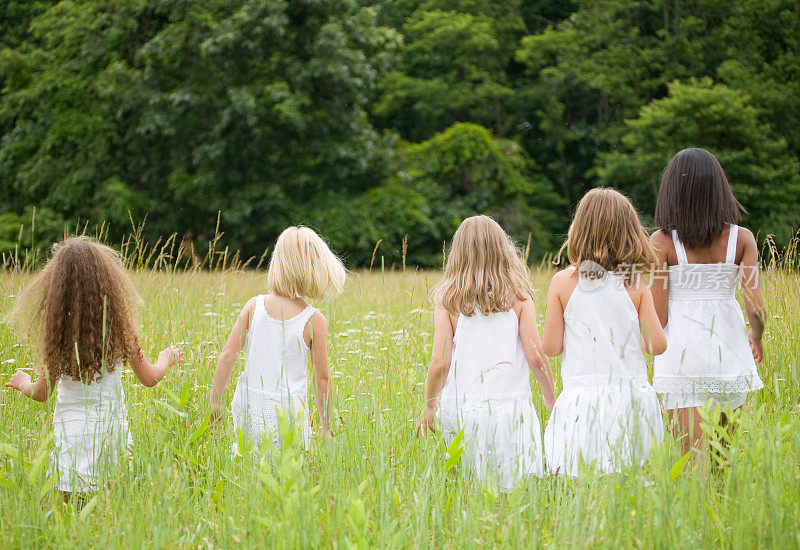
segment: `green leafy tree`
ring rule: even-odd
[[[381,95],[373,109],[376,119],[386,127],[396,130],[406,139],[414,141],[423,140],[459,121],[471,121],[491,128],[495,133],[502,134],[510,124],[504,107],[514,96],[505,70],[512,59],[514,46],[524,27],[515,1],[495,2],[478,0],[453,2],[430,1],[422,3],[406,20],[402,27],[404,42],[399,67],[381,82]]]
[[[488,130],[475,124],[458,123],[425,142],[408,145],[400,161],[401,166],[396,176],[352,202],[348,202],[326,210],[324,217],[320,216],[319,226],[338,248],[346,248],[346,243],[359,242],[359,246],[353,249],[353,260],[359,263],[368,263],[375,245],[380,239],[379,253],[392,263],[401,261],[403,239],[407,239],[408,263],[420,265],[441,265],[443,244],[451,239],[453,233],[464,218],[481,213],[492,216],[521,244],[525,244],[530,236],[532,257],[539,257],[554,246],[554,232],[562,224],[558,212],[561,205],[549,182],[538,174],[535,166],[519,145],[512,141],[495,138]]]
[[[3,137],[0,161],[2,210],[18,212],[28,203],[39,204],[68,217],[111,219],[113,231],[124,231],[129,209],[139,218],[149,215],[147,227],[150,237],[190,230],[201,239],[214,230],[218,210],[232,247],[259,254],[286,224],[303,219],[311,198],[357,194],[383,178],[384,140],[368,121],[367,112],[376,83],[391,58],[387,53],[396,39],[393,31],[375,26],[375,11],[345,0],[280,2],[207,0],[199,2],[116,0],[81,2],[61,2],[33,21],[33,38],[26,47],[3,52],[2,75],[8,83],[0,110],[0,123],[11,128]]]
[[[679,150],[689,147],[701,147],[709,150],[719,159],[738,199],[749,212],[744,223],[763,236],[774,233],[777,242],[786,243],[800,226],[800,179],[797,162],[787,150],[786,141],[775,136],[771,127],[759,121],[759,113],[745,93],[717,84],[706,78],[686,84],[674,83],[669,87],[669,97],[651,103],[642,109],[638,117],[628,122],[620,150],[600,156],[597,172],[599,184],[616,187],[628,193],[644,212],[653,212],[661,174],[669,159]]]

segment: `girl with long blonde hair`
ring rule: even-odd
[[[579,203],[564,245],[571,265],[553,276],[549,289],[543,341],[544,352],[553,358],[563,353],[561,368],[563,389],[555,403],[545,434],[545,453],[549,471],[574,477],[578,475],[581,464],[592,465],[601,473],[623,472],[642,463],[649,457],[652,445],[662,440],[663,426],[657,397],[647,378],[647,368],[643,352],[658,355],[666,349],[666,338],[657,317],[652,296],[641,274],[649,270],[655,260],[654,252],[633,206],[627,198],[613,189],[599,188],[588,192]]]
[[[300,421],[304,448],[308,449],[310,442],[307,397],[308,389],[307,368],[310,355],[314,368],[315,391],[320,420],[324,433],[329,434],[332,393],[330,385],[326,342],[327,338],[327,321],[320,311],[306,300],[322,300],[326,295],[341,293],[346,277],[346,271],[340,259],[333,254],[321,237],[308,227],[298,226],[285,229],[277,240],[270,262],[266,281],[268,293],[251,298],[244,306],[219,357],[213,379],[211,402],[215,424],[222,419],[222,398],[240,351],[247,344],[244,370],[237,382],[231,405],[235,427],[256,448],[265,435],[277,446],[281,445],[278,432],[278,413],[281,409],[290,417]]]
[[[465,461],[481,483],[495,483],[500,490],[512,490],[525,476],[543,474],[541,435],[539,420],[533,405],[529,374],[533,373],[542,391],[546,407],[550,410],[554,401],[554,382],[549,362],[542,351],[528,271],[517,248],[498,223],[488,216],[480,215],[465,219],[455,233],[442,280],[434,290],[434,339],[426,383],[426,401],[417,423],[417,432],[441,429],[446,440],[451,440],[460,430],[464,429]]]

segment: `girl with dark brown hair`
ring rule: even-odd
[[[72,492],[84,492],[97,489],[103,474],[116,465],[132,444],[127,419],[121,375],[123,362],[127,360],[137,377],[145,386],[152,387],[163,378],[168,367],[182,359],[182,351],[171,346],[162,351],[153,365],[148,362],[139,345],[136,310],[139,298],[117,252],[86,237],[73,237],[53,246],[51,259],[21,294],[10,315],[11,320],[16,321],[35,347],[42,363],[35,382],[23,371],[17,370],[6,385],[37,401],[46,401],[57,386],[58,394],[53,418],[55,449],[52,456],[52,467],[59,477],[57,485],[67,501]]]
[[[669,344],[665,353],[655,360],[654,386],[661,395],[685,454],[703,443],[698,406],[711,401],[723,411],[743,406],[748,392],[764,387],[755,365],[763,358],[762,341],[765,313],[758,273],[758,248],[752,232],[736,225],[740,221],[743,208],[735,198],[721,165],[711,153],[703,149],[691,148],[676,153],[664,171],[656,205],[656,222],[660,229],[650,238],[657,251],[658,269],[654,275],[652,290],[657,312],[667,334]],[[741,283],[751,329],[748,333],[735,293]]]

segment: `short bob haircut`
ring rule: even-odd
[[[278,238],[270,262],[267,277],[267,286],[269,292],[292,299],[301,299],[320,300],[330,294],[337,294],[342,291],[346,276],[346,270],[341,261],[329,248],[320,236],[310,228],[302,226],[293,226],[284,230]]]
[[[477,312],[486,315],[510,310],[515,301],[522,301],[533,295],[527,269],[519,249],[498,223],[487,215],[477,215],[465,219],[455,232],[442,279],[433,289],[433,300],[454,315],[463,314],[469,318]]]
[[[655,213],[655,221],[662,231],[669,234],[672,230],[676,230],[682,243],[689,249],[708,248],[719,238],[727,224],[737,224],[741,219],[741,214],[746,211],[734,196],[722,167],[713,154],[702,148],[687,148],[677,153],[670,161],[664,171],[659,189]]]
[[[559,256],[566,250],[570,263],[580,269],[581,263],[585,261],[591,261],[610,271],[615,271],[622,275],[626,283],[634,284],[639,273],[648,273],[657,259],[647,234],[641,224],[636,210],[628,198],[614,189],[601,187],[588,191],[580,201],[569,229],[567,238],[561,249]]]

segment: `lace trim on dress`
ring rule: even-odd
[[[232,404],[232,410],[237,427],[241,428],[248,436],[258,438],[266,431],[273,444],[277,447],[281,446],[278,430],[278,410],[283,409],[291,420],[302,423],[301,430],[304,447],[308,450],[310,439],[310,426],[308,420],[308,410],[304,397],[265,392],[250,389],[246,392],[246,396],[240,395]],[[257,446],[259,441],[252,442]]]
[[[654,376],[653,386],[658,394],[673,394],[677,393],[690,394],[698,392],[717,393],[743,393],[757,390],[764,387],[763,383],[757,374],[726,378],[722,377],[694,379],[684,376]]]

